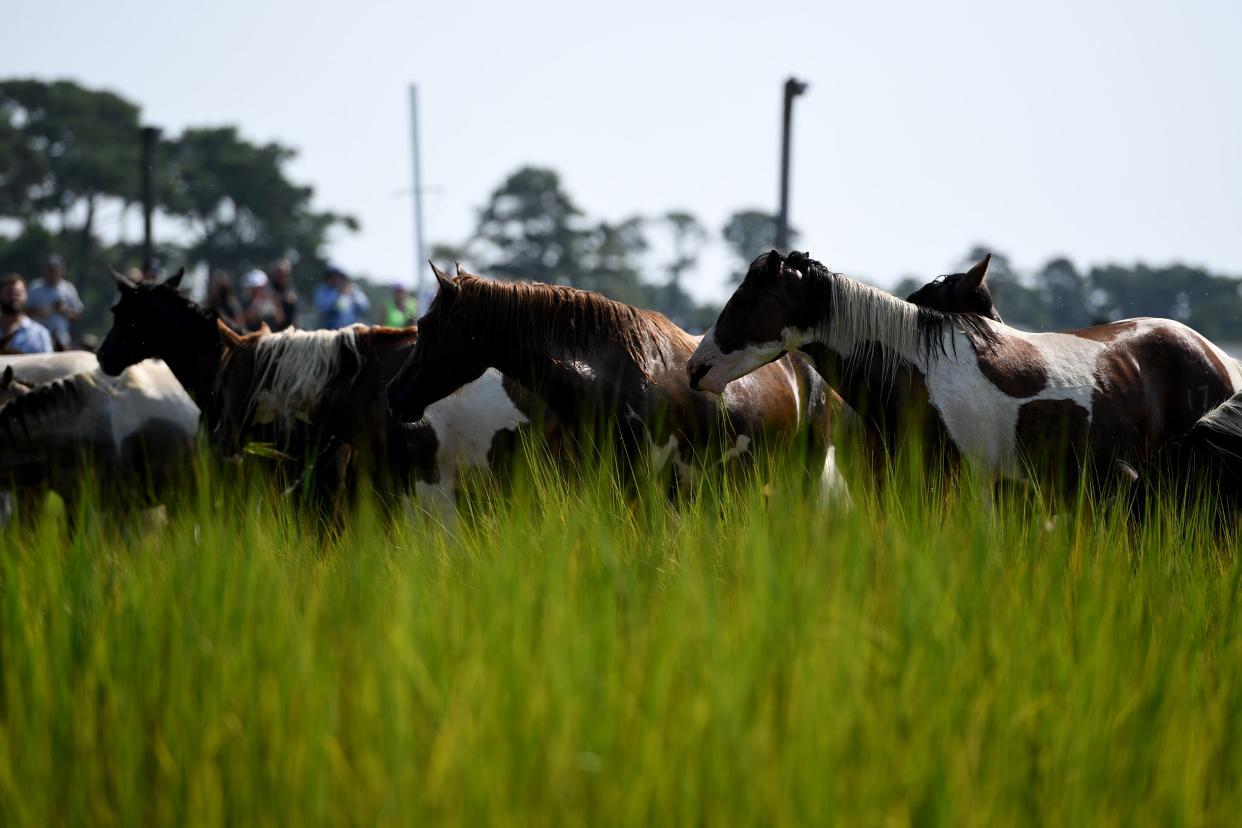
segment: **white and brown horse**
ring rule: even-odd
[[[783,256],[775,251],[759,256],[686,366],[692,386],[721,394],[735,380],[788,353],[800,351],[813,357],[819,371],[880,435],[892,441],[903,418],[913,412],[925,423],[930,444],[977,466],[993,477],[1026,478],[1034,465],[1036,474],[1064,484],[1078,481],[1087,468],[1094,483],[1108,482],[1119,470],[1131,477],[1167,440],[1187,432],[1205,415],[1242,389],[1242,371],[1223,351],[1183,324],[1165,319],[1134,319],[1063,333],[1025,333],[973,313],[946,313],[912,305],[826,268],[802,252]]]
[[[102,369],[117,374],[128,365],[153,355],[163,358],[200,404],[207,428],[220,452],[232,456],[251,440],[272,440],[295,454],[337,441],[350,445],[377,475],[412,473],[419,496],[441,506],[453,503],[459,477],[466,469],[495,467],[504,460],[498,456],[530,418],[529,397],[496,374],[485,376],[453,400],[446,400],[418,428],[405,428],[388,418],[384,388],[406,359],[416,337],[416,329],[364,328],[317,332],[296,331],[238,336],[213,314],[178,292],[180,274],[159,285],[135,284],[118,277],[119,300],[113,308],[114,323],[98,352]]]
[[[391,410],[405,422],[417,422],[429,407],[492,368],[501,371],[535,393],[576,437],[602,427],[618,439],[616,456],[630,472],[673,469],[674,481],[738,456],[745,463],[758,450],[803,437],[808,447],[807,467],[826,497],[845,490],[835,466],[829,432],[836,399],[800,356],[783,359],[730,388],[722,399],[688,388],[683,365],[699,341],[662,315],[616,302],[595,293],[547,284],[497,282],[465,273],[452,280],[435,268],[440,291],[420,323],[420,335],[406,366],[390,385]]]
[[[157,359],[137,364],[115,379],[96,369],[42,383],[6,384],[4,405],[0,407],[0,479],[19,490],[40,493],[50,487],[68,500],[90,473],[99,484],[98,498],[106,504],[154,503],[165,482],[187,472],[200,412],[168,369]]]

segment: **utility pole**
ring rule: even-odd
[[[425,274],[427,270],[427,258],[424,241],[421,168],[417,88],[416,84],[410,84],[410,91],[413,164],[413,193],[415,244],[415,296],[419,313],[424,312],[428,302],[424,285]]]
[[[780,189],[780,202],[777,226],[776,248],[782,252],[787,252],[789,245],[789,188],[792,104],[794,98],[806,92],[809,85],[790,76],[784,85],[783,122]]]
[[[152,220],[154,208],[154,169],[156,144],[159,136],[159,128],[149,126],[141,128],[141,184],[143,211],[143,228],[142,265],[144,272],[151,268],[153,261],[153,243]]]

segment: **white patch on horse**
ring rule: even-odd
[[[457,484],[462,468],[487,469],[489,465],[489,453],[497,433],[505,430],[514,431],[529,420],[516,406],[505,389],[503,376],[494,369],[488,369],[484,374],[447,397],[432,404],[426,409],[425,420],[432,426],[438,442],[437,463],[440,480],[434,484],[420,484],[416,486],[420,499],[429,497],[432,501],[449,502],[455,497]]]
[[[692,375],[704,364],[709,366],[708,372],[698,380],[697,386],[702,390],[720,394],[730,382],[748,374],[776,358],[784,352],[796,350],[805,340],[801,332],[788,327],[783,331],[784,341],[751,344],[743,348],[726,353],[721,350],[715,338],[714,325],[702,338],[687,364],[688,369]]]
[[[950,436],[967,459],[981,466],[993,475],[1021,478],[1024,474],[1018,460],[1016,427],[1020,408],[1028,402],[1040,400],[1066,400],[1074,402],[1086,411],[1088,424],[1091,420],[1096,364],[1108,344],[1060,333],[1028,333],[991,323],[1003,336],[1021,339],[1033,345],[1043,359],[1047,374],[1046,385],[1039,393],[1022,399],[1009,396],[990,381],[980,370],[974,349],[963,333],[954,330],[955,341],[948,348],[950,356],[932,360],[924,368],[930,403],[937,409]]]
[[[835,445],[829,445],[820,480],[819,503],[821,507],[833,504],[838,504],[846,509],[852,508],[852,499],[846,482],[837,465],[835,455],[836,449]]]
[[[728,461],[739,458],[748,452],[752,441],[750,436],[742,434],[738,436],[734,447],[727,450],[722,454],[720,461],[722,465],[726,464]]]

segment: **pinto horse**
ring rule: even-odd
[[[659,313],[638,309],[587,291],[545,284],[496,282],[466,273],[460,267],[454,280],[432,265],[440,289],[420,324],[420,336],[405,366],[388,391],[393,412],[405,422],[417,422],[428,407],[493,367],[517,381],[545,402],[565,428],[578,430],[602,426],[618,438],[617,458],[633,469],[641,463],[654,472],[673,467],[673,483],[693,473],[710,457],[715,463],[755,453],[762,445],[805,435],[809,452],[808,465],[825,497],[844,491],[828,435],[837,400],[802,358],[790,356],[762,369],[720,398],[689,389],[682,368],[698,341]]]
[[[113,309],[114,323],[98,352],[101,368],[114,375],[133,363],[149,357],[161,357],[199,404],[216,447],[230,457],[258,434],[275,438],[285,450],[314,456],[317,447],[347,443],[379,478],[412,476],[419,497],[445,510],[454,501],[459,474],[470,467],[490,470],[503,461],[503,450],[513,443],[513,435],[531,420],[531,399],[498,374],[490,372],[466,392],[436,407],[421,426],[411,429],[389,419],[383,389],[404,362],[416,337],[416,329],[358,327],[335,331],[235,334],[211,312],[179,293],[180,273],[160,285],[135,284],[116,276],[120,297]]]
[[[792,351],[805,352],[846,401],[886,440],[896,440],[897,427],[912,411],[925,426],[929,443],[950,459],[962,458],[994,478],[1039,479],[1068,486],[1083,480],[1100,485],[1134,474],[1164,442],[1191,429],[1199,419],[1242,389],[1242,374],[1233,359],[1193,330],[1170,319],[1132,319],[1064,333],[1025,333],[974,313],[946,312],[915,306],[823,267],[804,253],[760,255],[686,365],[692,387],[723,393],[731,382]]]

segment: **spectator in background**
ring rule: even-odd
[[[324,274],[323,282],[316,290],[314,302],[322,327],[332,329],[341,328],[364,321],[370,310],[370,303],[364,293],[354,285],[339,267],[328,264]]]
[[[47,258],[43,277],[34,281],[28,291],[27,308],[31,317],[39,321],[50,333],[57,350],[68,350],[72,345],[71,325],[81,314],[83,306],[75,286],[65,278],[65,263],[61,256],[54,254]]]
[[[415,324],[417,320],[417,309],[416,302],[409,295],[405,286],[396,282],[392,287],[392,296],[385,304],[384,324],[393,327],[405,327]]]
[[[273,297],[280,306],[283,316],[283,322],[279,329],[273,325],[273,330],[279,330],[285,328],[296,328],[298,324],[298,308],[299,298],[293,284],[291,262],[286,258],[281,258],[273,262],[270,268],[270,289]]]
[[[254,269],[247,273],[242,283],[246,291],[245,308],[244,312],[245,326],[248,331],[259,331],[265,323],[271,331],[278,330],[283,327],[284,316],[279,304],[274,298],[269,290],[269,281],[267,276],[262,270]]]
[[[163,272],[162,263],[157,259],[152,259],[150,263],[144,268],[141,280],[149,284],[154,284],[162,280]]]
[[[25,314],[27,302],[27,291],[25,283],[19,275],[14,273],[0,279],[0,353],[48,353],[53,351],[53,341],[48,329]]]
[[[217,270],[211,275],[206,295],[206,306],[217,314],[219,318],[235,330],[243,330],[244,322],[242,309],[234,291],[230,278],[225,271]]]

